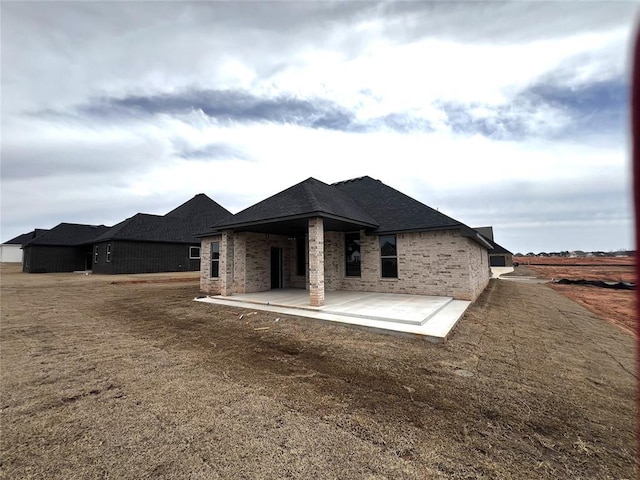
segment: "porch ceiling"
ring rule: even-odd
[[[236,232],[253,232],[287,236],[292,237],[304,235],[308,233],[308,221],[310,217],[303,217],[301,218],[269,221],[256,224],[241,226],[232,229]],[[370,227],[357,223],[331,218],[323,218],[325,231],[341,231],[348,232],[357,231],[364,228],[371,229]]]

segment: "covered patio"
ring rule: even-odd
[[[309,292],[303,289],[286,288],[254,293],[234,294],[229,296],[215,295],[196,298],[196,301],[311,318],[382,331],[388,333],[416,335],[433,342],[444,342],[471,302],[453,299],[449,297],[427,296],[350,291],[326,291],[324,306],[309,306]]]

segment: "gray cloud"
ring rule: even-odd
[[[118,121],[162,114],[183,115],[198,111],[225,124],[253,122],[266,122],[297,125],[303,127],[351,132],[368,132],[385,129],[406,133],[416,131],[433,131],[431,125],[426,119],[413,117],[410,113],[391,113],[362,121],[357,119],[355,112],[328,99],[319,98],[307,99],[289,96],[265,97],[238,90],[192,90],[177,93],[148,96],[132,96],[121,98],[101,98],[78,108],[78,116],[87,115],[96,118]],[[37,115],[50,115],[51,111],[37,112]]]
[[[309,77],[295,85],[296,72],[313,65],[318,53],[340,61],[363,58],[381,45],[388,48],[430,38],[465,45],[519,45],[585,33],[629,29],[639,5],[633,2],[115,2],[3,2],[0,20],[3,101],[2,182],[3,233],[8,238],[36,227],[50,227],[64,220],[112,224],[138,211],[162,213],[189,198],[191,185],[181,185],[186,198],[140,197],[138,192],[121,194],[150,170],[170,164],[175,158],[213,161],[237,158],[261,163],[273,158],[268,148],[261,148],[260,158],[249,158],[243,147],[221,137],[192,140],[211,125],[193,125],[194,112],[201,112],[226,129],[258,122],[321,130],[323,142],[336,133],[358,133],[348,161],[370,175],[377,164],[388,165],[389,158],[357,158],[351,154],[381,130],[407,134],[432,132],[440,119],[421,118],[410,111],[385,111],[363,122],[356,108],[347,105],[345,92],[369,89],[367,79],[340,92],[340,75],[325,91],[320,84],[310,90],[330,93],[303,94]],[[532,78],[530,87],[513,95],[510,104],[494,107],[479,99],[470,105],[452,102],[439,104],[450,127],[461,135],[480,134],[490,139],[518,141],[525,150],[530,139],[568,140],[583,143],[603,135],[605,146],[619,148],[628,102],[623,78],[624,52],[617,43],[563,63],[545,78]],[[448,189],[448,198],[435,199],[434,205],[469,223],[496,223],[515,232],[535,250],[546,239],[568,246],[570,237],[544,228],[545,221],[568,225],[573,221],[629,224],[629,204],[624,199],[624,180],[617,179],[604,188],[589,183],[567,197],[538,186],[504,185],[501,192]],[[226,198],[208,193],[225,206],[245,207],[242,191]],[[285,71],[293,91],[288,91],[277,81]],[[606,228],[599,226],[594,238],[606,238]],[[559,128],[556,114],[566,120]],[[427,65],[435,75],[439,65]],[[617,235],[621,230],[610,229],[609,235]],[[587,75],[577,75],[587,65]],[[248,179],[229,178],[230,183]],[[567,190],[570,182],[557,188]]]
[[[619,26],[621,17],[631,19],[638,16],[639,6],[636,2],[616,1],[582,2],[553,2],[549,1],[507,2],[494,1],[488,2],[451,1],[443,2],[386,2],[380,6],[380,17],[385,19],[386,31],[389,36],[407,41],[428,37],[434,37],[470,43],[501,44],[508,44],[562,37],[572,34],[607,30]]]
[[[248,155],[240,148],[231,144],[221,143],[211,143],[201,147],[194,148],[184,147],[178,147],[177,156],[185,159],[202,160],[223,160],[233,158],[245,160],[249,160]]]

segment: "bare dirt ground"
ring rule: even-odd
[[[0,478],[138,478],[276,479],[289,478],[426,479],[559,479],[636,479],[636,376],[633,338],[546,286],[493,280],[479,300],[471,306],[446,345],[433,345],[417,339],[377,334],[307,319],[272,314],[192,302],[198,291],[198,282],[112,284],[114,277],[65,274],[29,275],[8,269],[1,270],[1,307]]]
[[[551,279],[575,279],[598,280],[618,282],[637,282],[636,274],[633,257],[605,258],[572,258],[534,257],[530,259],[547,265],[525,265],[521,263],[515,270],[514,275],[520,270],[529,274],[533,273],[539,277]],[[637,331],[637,313],[635,291],[628,291],[604,289],[592,286],[564,285],[549,284],[550,287],[584,306],[605,320],[618,326],[628,333],[635,336]],[[531,257],[518,257],[517,262],[529,259]],[[556,261],[557,265],[548,265]]]
[[[578,257],[574,258],[564,257],[514,257],[513,260],[523,265],[600,265],[635,266],[635,257]]]

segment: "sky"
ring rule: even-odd
[[[139,212],[163,214],[202,192],[234,213],[310,177],[329,183],[369,175],[470,226],[493,226],[496,241],[514,253],[571,250],[612,250],[633,248],[629,114],[631,45],[640,14],[639,3],[607,1],[508,2],[469,1],[463,2],[10,2],[0,2],[1,106],[1,241],[38,228],[50,228],[61,222],[113,225]]]

